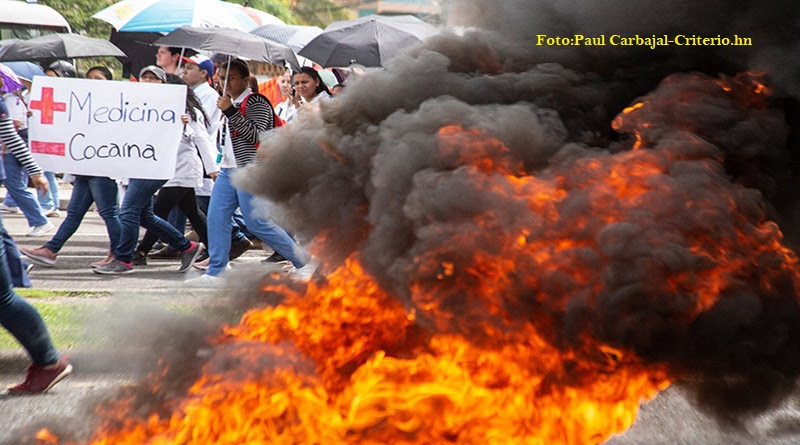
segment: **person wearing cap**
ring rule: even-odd
[[[119,244],[117,247],[114,260],[106,264],[95,268],[94,273],[110,275],[133,273],[133,260],[135,248],[139,237],[139,226],[143,227],[171,245],[176,246],[180,252],[181,265],[178,271],[183,272],[189,270],[204,249],[203,245],[191,241],[166,221],[154,214],[153,207],[153,195],[168,181],[164,179],[157,180],[153,179],[131,178],[121,205],[119,218],[121,227]],[[167,76],[163,69],[154,65],[143,67],[139,74],[139,81],[145,83],[158,83],[163,84],[167,82]]]
[[[215,89],[211,86],[210,81],[214,74],[215,67],[210,58],[200,54],[194,56],[183,58],[184,64],[180,76],[185,83],[192,89],[195,94],[201,101],[203,110],[208,118],[208,132],[212,140],[216,140],[216,136],[220,123],[221,112],[217,106],[219,95]]]

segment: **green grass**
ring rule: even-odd
[[[44,320],[54,344],[58,350],[74,348],[97,348],[110,345],[110,337],[96,330],[87,334],[87,329],[103,310],[125,311],[120,308],[111,309],[101,304],[96,304],[98,298],[110,296],[111,292],[95,291],[52,291],[26,288],[28,289],[14,289],[38,310]],[[181,315],[192,315],[208,319],[218,319],[231,315],[229,310],[187,303],[183,304],[171,302],[159,305],[165,310]],[[0,330],[0,349],[15,349],[21,346],[6,330]]]

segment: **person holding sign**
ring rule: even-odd
[[[75,175],[72,193],[67,210],[67,216],[59,227],[52,239],[42,246],[35,249],[20,249],[21,253],[40,265],[51,267],[55,264],[58,252],[79,227],[86,213],[92,204],[96,203],[98,211],[106,226],[110,242],[110,253],[106,259],[93,263],[93,268],[107,264],[113,260],[120,237],[120,225],[117,196],[118,190],[116,181],[108,177],[79,175]],[[112,81],[112,74],[106,67],[92,67],[86,74],[87,78],[98,78]]]
[[[120,210],[121,233],[120,240],[114,260],[107,264],[95,268],[94,272],[100,274],[124,274],[133,272],[132,262],[135,246],[138,239],[140,225],[153,233],[159,238],[176,247],[180,250],[181,265],[179,271],[184,272],[190,269],[204,248],[202,244],[196,243],[188,239],[180,232],[163,219],[155,215],[153,211],[153,195],[168,181],[164,179],[152,179],[130,178],[128,186]],[[142,69],[139,76],[140,82],[165,84],[167,78],[164,70],[156,66],[152,65]]]
[[[153,211],[157,217],[166,218],[171,210],[176,206],[188,218],[202,243],[208,244],[206,215],[199,210],[194,188],[202,185],[204,170],[212,180],[216,179],[219,169],[215,161],[217,152],[208,135],[206,117],[200,102],[191,89],[187,88],[186,103],[186,113],[182,117],[184,131],[178,147],[177,160],[173,177],[159,190],[153,205]],[[158,239],[152,231],[148,230],[134,252],[134,264],[138,265],[137,258],[146,265],[146,256]],[[170,84],[186,85],[177,75],[167,74],[167,79]]]

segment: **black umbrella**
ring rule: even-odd
[[[126,57],[125,53],[107,40],[87,37],[76,34],[59,33],[46,35],[28,40],[10,40],[0,42],[0,61],[26,61],[82,58],[107,56]]]
[[[384,65],[386,61],[409,47],[419,43],[426,38],[439,32],[437,28],[411,15],[393,16],[372,15],[356,19],[331,23],[322,33],[308,43],[298,54],[326,67],[346,67],[352,64],[359,64],[366,67],[379,67]]]
[[[263,38],[255,35],[229,28],[205,28],[185,26],[173,31],[152,43],[158,45],[188,48],[215,52],[280,65],[287,63],[294,69],[299,69],[299,64],[294,53],[289,47]]]

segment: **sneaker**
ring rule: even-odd
[[[112,262],[115,258],[113,254],[114,253],[109,252],[106,258],[103,259],[95,262],[91,263],[91,268],[95,268],[106,265]]]
[[[61,215],[59,209],[55,208],[48,210],[45,212],[45,216],[50,217],[60,217]]]
[[[265,259],[261,261],[264,263],[280,263],[288,261],[287,259],[278,253],[276,252],[272,252],[274,253]]]
[[[18,250],[24,255],[30,259],[38,264],[48,267],[52,267],[55,263],[58,255],[47,247],[43,246],[35,249],[31,249],[21,248]]]
[[[52,223],[48,221],[48,222],[42,225],[36,226],[28,233],[27,232],[26,236],[31,237],[36,237],[43,236],[54,229],[56,227]]]
[[[20,213],[20,211],[19,207],[13,206],[8,206],[4,203],[3,203],[1,204],[0,205],[0,211],[6,212],[9,213]]]
[[[64,356],[52,367],[45,367],[31,364],[28,369],[25,380],[20,384],[8,388],[9,392],[13,394],[37,394],[46,392],[56,384],[67,376],[72,372],[73,368]]]
[[[168,246],[165,247],[148,255],[152,259],[176,259],[180,258],[181,254],[179,251]]]
[[[147,265],[147,253],[143,253],[140,251],[136,250],[133,255],[132,260],[132,265],[141,266]]]
[[[252,242],[246,238],[236,242],[231,245],[229,252],[229,260],[232,260],[238,258],[253,246]]]
[[[224,279],[220,277],[204,274],[197,277],[183,281],[184,286],[189,287],[216,287],[220,286],[224,283]]]
[[[307,282],[310,281],[313,275],[317,268],[317,263],[313,260],[307,263],[307,264],[300,268],[293,267],[288,270],[288,273],[291,278],[297,281]]]
[[[203,243],[198,243],[191,241],[190,247],[181,252],[180,257],[181,265],[178,272],[185,272],[189,270],[195,262],[204,249]]]
[[[34,264],[32,263],[27,263],[27,264],[24,269],[26,274],[30,274],[32,271],[34,267]]]
[[[132,264],[122,262],[114,258],[110,263],[94,268],[94,272],[100,274],[106,274],[111,275],[132,273],[133,271]]]
[[[207,259],[196,261],[193,265],[194,268],[200,270],[207,270],[209,266],[210,258],[210,257],[205,258]]]

